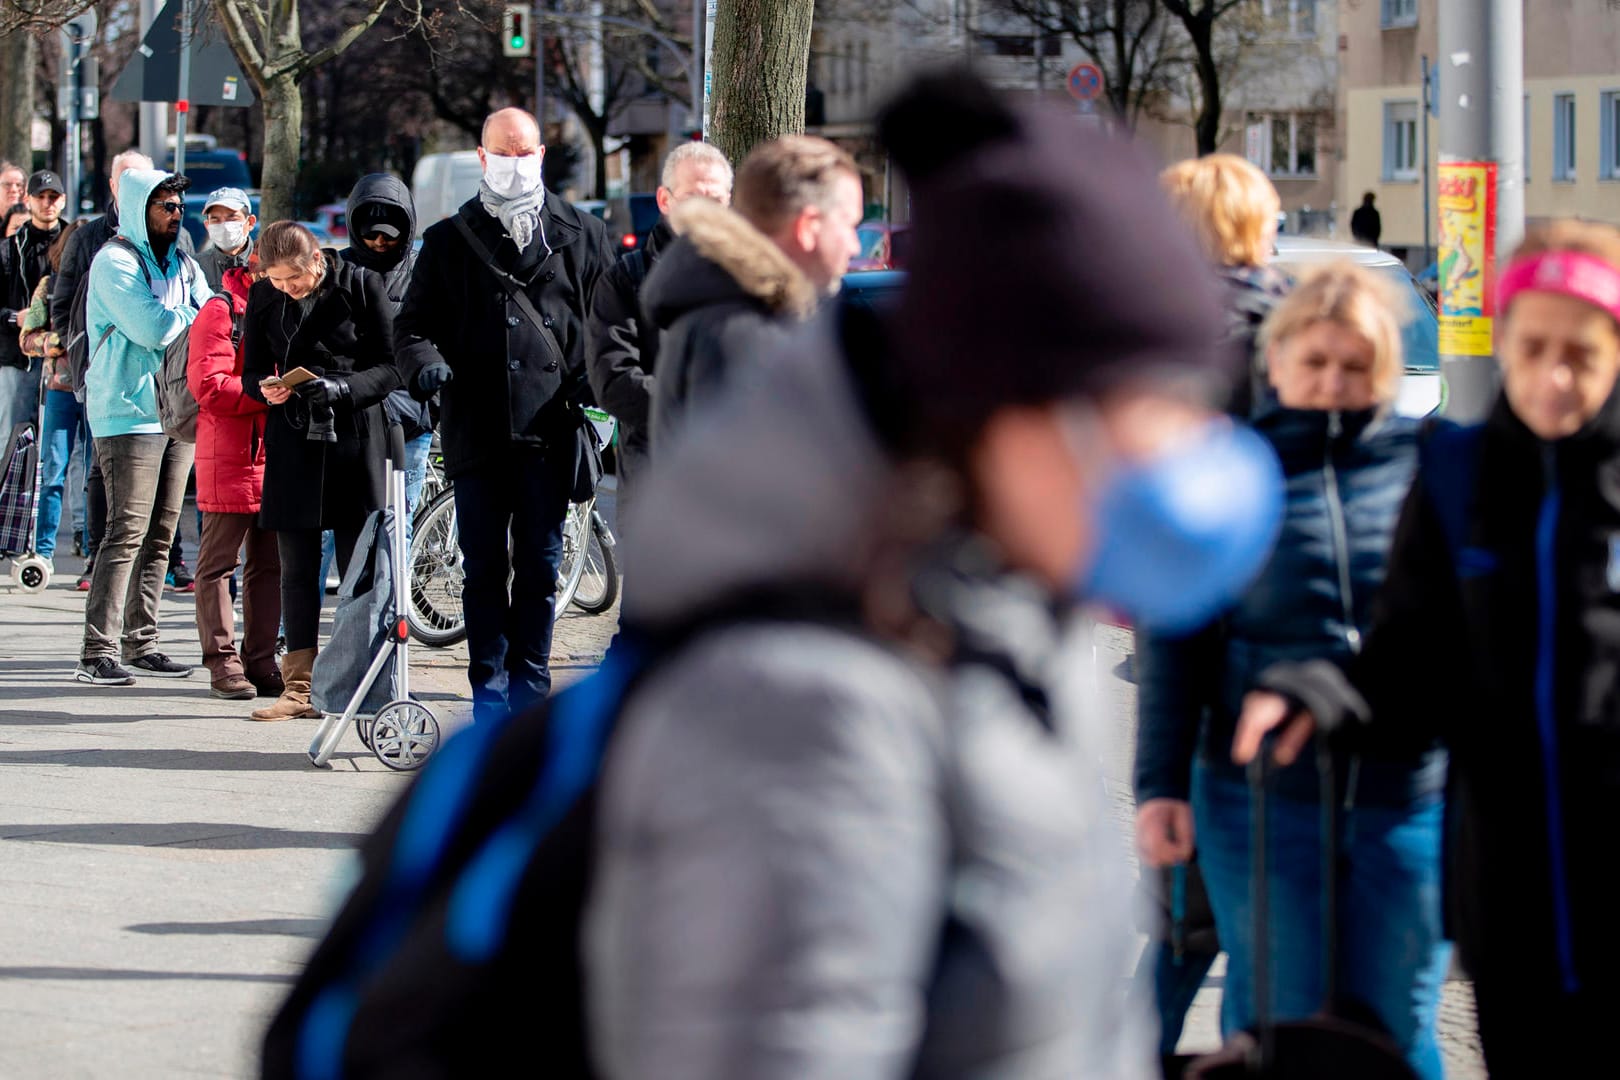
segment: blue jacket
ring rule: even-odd
[[[134,244],[140,255],[119,244],[109,243],[98,252],[91,267],[86,312],[88,339],[92,354],[86,377],[85,405],[89,427],[96,437],[161,433],[155,387],[166,346],[185,332],[203,303],[213,294],[195,261],[172,248],[161,265],[155,257],[147,234],[147,203],[153,191],[171,174],[155,170],[129,170],[120,177],[118,197],[118,234]]]
[[[1206,766],[1239,772],[1230,764],[1230,745],[1243,699],[1265,669],[1281,661],[1327,658],[1348,666],[1372,620],[1373,600],[1383,581],[1396,524],[1416,471],[1420,421],[1373,412],[1335,413],[1283,409],[1274,402],[1255,415],[1254,427],[1277,451],[1286,479],[1287,510],[1281,534],[1267,566],[1238,605],[1215,626],[1178,641],[1143,636],[1139,644],[1140,678],[1135,791],[1139,802],[1156,797],[1187,799],[1194,752],[1201,743]],[[1444,784],[1444,757],[1432,751],[1419,760],[1359,763],[1355,801],[1395,807],[1416,796],[1440,791]],[[1308,754],[1278,777],[1280,792],[1312,801],[1317,797],[1315,755]]]

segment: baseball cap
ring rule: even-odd
[[[251,203],[248,196],[243,190],[231,186],[214,190],[208,197],[203,209],[204,214],[210,208],[216,206],[222,206],[241,211],[245,214],[251,214]]]
[[[394,225],[383,221],[368,223],[362,230],[363,235],[381,234],[391,239],[397,239],[401,234],[401,230]]]
[[[29,179],[26,192],[30,196],[37,196],[47,191],[65,195],[65,185],[59,177],[54,172],[47,170],[41,170],[33,174]]]

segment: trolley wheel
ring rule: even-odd
[[[388,767],[402,771],[410,771],[419,768],[437,748],[440,740],[440,727],[432,712],[426,706],[411,700],[393,701],[379,710],[369,727],[370,747],[379,760]]]
[[[49,585],[51,578],[51,565],[39,556],[30,555],[14,561],[12,571],[13,580],[20,589],[27,593],[36,593],[44,591]]]

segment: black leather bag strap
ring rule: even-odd
[[[551,328],[526,294],[516,279],[497,265],[491,252],[475,234],[462,213],[457,212],[452,218],[456,227],[468,244],[474,254],[496,278],[540,334],[560,372],[567,372],[566,354]]]

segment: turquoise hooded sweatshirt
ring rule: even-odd
[[[154,170],[128,170],[121,175],[118,194],[119,235],[134,243],[139,256],[123,245],[109,242],[96,254],[90,271],[86,313],[88,340],[93,353],[85,379],[87,420],[94,437],[111,437],[141,434],[162,434],[155,388],[167,345],[183,334],[211,294],[203,273],[195,263],[183,268],[187,257],[172,247],[161,265],[154,256],[147,233],[147,204],[152,192],[171,174]],[[98,347],[109,326],[113,330]]]

